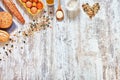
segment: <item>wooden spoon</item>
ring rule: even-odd
[[[56,18],[58,21],[62,21],[64,18],[64,13],[61,7],[61,3],[60,0],[58,0],[58,8],[56,12]]]

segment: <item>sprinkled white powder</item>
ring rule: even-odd
[[[62,18],[63,16],[63,15],[62,11],[57,11],[56,15],[58,19],[59,18]]]

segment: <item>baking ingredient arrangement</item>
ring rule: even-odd
[[[53,13],[54,15],[52,16],[49,15],[45,9],[46,5],[45,4],[42,0],[18,0],[18,4],[25,6],[20,8],[24,8],[27,13],[25,14],[32,14],[27,16],[33,17],[33,20],[31,22],[27,23],[29,25],[25,27],[27,28],[23,30],[22,29],[21,27],[21,31],[18,31],[14,34],[16,35],[11,35],[7,30],[8,29],[10,29],[14,22],[13,21],[14,17],[16,17],[18,22],[22,25],[25,25],[26,20],[24,19],[24,15],[22,15],[22,14],[17,7],[18,5],[15,4],[13,0],[2,0],[2,3],[8,11],[0,11],[0,43],[4,43],[3,49],[5,50],[5,54],[8,55],[8,53],[12,53],[12,49],[14,49],[14,46],[12,44],[13,43],[17,40],[14,40],[21,37],[20,35],[24,36],[25,37],[29,37],[35,33],[33,32],[35,32],[45,29],[49,27],[50,28],[52,27],[51,23],[52,23],[54,17],[56,17],[56,20],[60,22],[63,21],[65,16],[64,15],[64,10],[62,9],[62,5],[60,0],[58,0],[58,6],[55,12],[55,15],[54,13],[53,8],[54,10],[54,0],[46,0],[46,2],[49,10],[49,7],[53,7],[52,11],[49,13]],[[93,17],[97,14],[100,9],[100,7],[99,3],[95,3],[92,7],[87,3],[86,3],[81,6],[80,6],[79,1],[80,0],[67,0],[66,3],[66,10],[71,11],[73,11],[73,13],[78,10],[79,6],[80,7],[82,7],[84,12],[88,15],[91,20],[92,20]],[[42,16],[37,19],[34,19],[34,17],[42,13]],[[10,49],[6,48],[8,47],[11,42],[11,48]],[[26,43],[26,40],[24,40],[24,37],[22,41],[24,43]],[[23,49],[22,46],[21,49]],[[14,36],[14,38],[12,37]],[[1,61],[1,57],[0,59]]]
[[[8,36],[9,32],[8,34],[5,30],[3,31],[2,29],[10,28],[12,24],[13,19],[12,16],[15,16],[18,20],[20,23],[24,25],[25,24],[25,20],[23,15],[20,12],[16,6],[16,3],[15,5],[13,0],[2,0],[3,3],[9,12],[1,11],[0,14],[0,24],[1,34],[5,34],[4,33],[8,35],[4,36],[0,35],[2,39],[4,37],[5,40],[1,39],[0,38],[0,42],[5,42],[9,40],[9,34]],[[28,12],[32,15],[30,16],[38,16],[36,15],[40,13],[44,10],[44,6],[45,6],[43,2],[41,1],[43,0],[19,0],[19,3],[23,5],[27,12]],[[90,4],[87,3],[85,4],[83,4],[82,7],[84,11],[89,17],[91,19],[97,14],[99,9],[100,9],[100,7],[99,3],[95,3],[92,7],[88,5]],[[66,3],[66,9],[70,11],[72,10],[73,12],[78,6],[79,8],[79,0],[67,0]],[[64,18],[64,10],[63,12],[60,0],[58,0],[58,8],[56,10],[56,18],[58,21],[62,21]],[[54,0],[46,0],[47,5],[52,6],[50,5],[54,5]]]

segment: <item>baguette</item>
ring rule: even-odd
[[[4,5],[6,6],[11,13],[12,14],[23,24],[25,23],[25,21],[23,17],[13,2],[13,0],[3,0]]]

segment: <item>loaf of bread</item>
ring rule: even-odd
[[[0,30],[0,42],[7,42],[9,40],[10,36],[6,31]]]
[[[0,12],[0,28],[9,28],[11,26],[12,22],[12,15],[10,13],[6,12]]]

